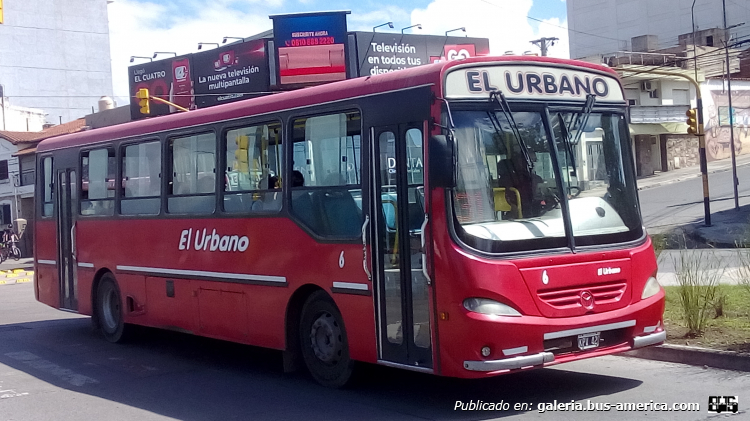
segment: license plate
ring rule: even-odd
[[[578,335],[578,348],[581,350],[585,350],[595,348],[599,346],[600,336],[600,332],[596,332],[592,333],[587,333]]]

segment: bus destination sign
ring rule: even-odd
[[[596,95],[597,101],[614,102],[624,101],[623,93],[617,80],[613,77],[598,73],[547,67],[543,69],[533,66],[489,66],[488,67],[460,68],[447,74],[445,85],[445,97],[451,99],[470,99],[488,95],[491,91],[501,91],[508,99],[552,99],[585,101],[588,94]]]

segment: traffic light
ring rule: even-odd
[[[136,96],[139,100],[140,112],[143,114],[150,114],[150,107],[149,92],[147,88],[142,88],[137,91]]]
[[[689,109],[686,113],[687,118],[686,122],[688,126],[687,133],[693,135],[699,135],[698,121],[697,114],[697,109]]]

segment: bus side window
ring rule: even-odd
[[[216,174],[215,161],[216,141],[214,133],[205,133],[196,135],[170,139],[170,149],[172,161],[169,185],[172,189],[167,200],[167,211],[171,213],[198,214],[212,214],[215,208],[215,188]]]
[[[282,204],[281,187],[284,181],[280,178],[282,165],[281,127],[279,123],[266,124],[241,128],[228,131],[225,137],[226,151],[226,169],[224,177],[224,186],[223,207],[226,212],[274,213],[280,211]]]
[[[124,215],[155,215],[160,213],[161,175],[161,144],[157,141],[125,146],[123,152],[120,213]]]
[[[42,171],[43,171],[43,194],[42,217],[49,217],[53,215],[54,204],[53,183],[53,164],[52,157],[46,157],[43,161]]]
[[[292,213],[313,232],[321,236],[338,237],[356,237],[361,235],[362,217],[362,195],[360,174],[361,166],[361,120],[358,111],[298,119],[293,122],[293,156],[292,169],[300,174],[304,184],[300,186],[292,185]]]
[[[114,211],[114,198],[116,158],[114,149],[108,148],[103,148],[84,152],[81,158],[82,169],[81,174],[81,194],[80,215],[113,215]]]

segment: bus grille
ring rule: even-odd
[[[582,291],[588,291],[592,294],[594,301],[594,305],[597,306],[619,302],[625,292],[627,285],[626,281],[616,281],[608,283],[591,286],[580,286],[549,290],[541,290],[537,292],[539,298],[545,303],[557,309],[570,309],[582,307],[581,298]]]

